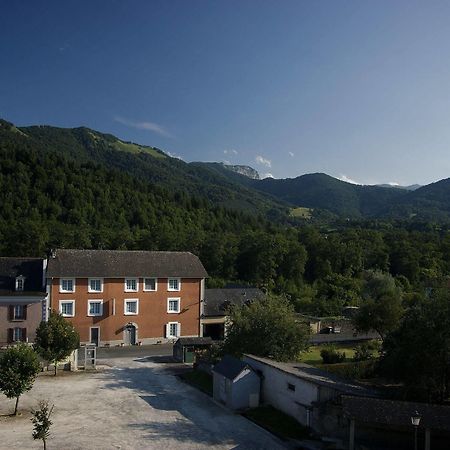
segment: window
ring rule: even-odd
[[[23,305],[16,305],[12,306],[12,313],[10,317],[13,320],[25,320],[25,306]]]
[[[61,279],[60,282],[60,292],[64,293],[67,292],[75,292],[75,280],[71,278],[66,278],[68,279]]]
[[[59,302],[59,310],[60,314],[64,317],[74,317],[75,315],[75,301],[73,300],[65,300]]]
[[[180,332],[181,324],[177,322],[169,322],[166,326],[166,330],[167,338],[174,338],[180,336]]]
[[[287,386],[288,390],[296,392],[295,391],[296,389],[294,384],[288,383]]]
[[[180,311],[180,298],[168,298],[167,311],[169,313],[179,313]]]
[[[168,278],[168,291],[180,291],[181,289],[181,282],[180,278]]]
[[[155,278],[144,278],[144,291],[157,291],[157,279]]]
[[[125,299],[124,302],[124,314],[127,315],[137,315],[139,311],[139,304],[138,299]]]
[[[102,316],[103,314],[103,301],[101,300],[88,300],[88,316]]]
[[[97,292],[103,292],[103,279],[99,278],[89,278],[88,283],[88,292],[94,293]]]
[[[22,328],[14,328],[13,331],[13,340],[14,342],[18,342],[24,340],[25,340],[25,333],[24,333]]]
[[[16,291],[23,291],[24,289],[24,285],[25,277],[21,276],[17,276],[19,277],[16,277],[16,281],[15,288]]]
[[[125,292],[137,292],[138,290],[138,279],[136,278],[126,278],[125,281]]]

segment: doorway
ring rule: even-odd
[[[90,343],[95,344],[98,348],[100,341],[100,328],[98,327],[91,327],[90,330]]]
[[[124,344],[127,345],[136,345],[137,341],[137,336],[136,327],[134,324],[128,323],[124,328]]]

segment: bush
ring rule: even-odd
[[[381,347],[379,341],[372,340],[367,342],[364,342],[355,347],[355,353],[353,357],[353,361],[366,361],[375,358],[375,353],[380,351]]]
[[[322,349],[320,353],[322,359],[324,364],[333,364],[340,363],[344,361],[346,357],[345,352],[340,352],[333,346],[327,346]]]

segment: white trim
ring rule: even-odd
[[[103,316],[103,300],[101,299],[90,299],[89,301],[88,299],[87,310],[87,315],[90,317],[99,317]],[[90,313],[90,305],[93,303],[100,303],[100,314],[94,314]]]
[[[101,338],[101,333],[100,326],[92,326],[94,327],[89,327],[89,342],[92,343],[92,329],[96,328],[97,330],[98,328],[98,341],[97,345],[100,346]]]
[[[167,300],[167,313],[173,314],[177,314],[180,313],[181,307],[181,298],[179,297],[169,297]],[[175,310],[170,310],[169,307],[170,301],[177,301],[178,303],[178,310],[174,311]]]
[[[167,291],[171,292],[180,291],[181,291],[181,278],[177,277],[171,277],[167,279]],[[177,280],[178,282],[178,289],[176,289],[170,288],[170,281],[173,280]]]
[[[139,299],[137,298],[131,298],[129,299],[124,299],[124,315],[138,315],[139,313]],[[126,308],[127,302],[135,302],[136,304],[136,313],[131,312],[127,312]]]
[[[59,313],[64,317],[75,317],[75,300],[60,300],[59,303]],[[62,305],[64,304],[72,304],[72,315],[64,314],[62,312]]]
[[[181,334],[181,323],[177,322],[168,322],[166,325],[166,338],[176,338],[180,336]],[[177,325],[177,334],[175,335],[170,334],[170,326],[172,325]]]
[[[25,277],[22,275],[20,275],[15,278],[15,291],[24,291]],[[19,282],[22,285],[20,286],[19,287]]]
[[[143,278],[143,291],[146,292],[156,292],[158,288],[158,278],[154,277],[147,277]],[[155,289],[146,289],[146,281],[147,279],[151,279],[155,280]]]
[[[88,278],[88,292],[91,293],[102,293],[104,288],[104,283],[103,278],[97,277],[91,277],[93,278]],[[94,280],[99,280],[100,282],[100,290],[92,290],[91,287],[91,281]]]
[[[60,278],[59,283],[59,292],[62,293],[74,293],[76,289],[76,287],[75,278],[71,278],[65,277],[64,278]],[[63,280],[71,280],[73,285],[73,290],[64,290],[62,286],[63,282]]]
[[[131,277],[126,277],[124,280],[124,291],[127,292],[138,292],[139,290],[139,278]],[[127,286],[127,280],[135,280],[136,282],[136,289],[128,289]]]

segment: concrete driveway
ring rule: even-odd
[[[24,414],[19,418],[0,417],[1,440],[0,448],[16,449],[41,448],[40,444],[31,439],[32,428],[28,412],[42,397],[55,404],[52,433],[48,445],[49,449],[202,449],[210,448],[225,449],[283,449],[279,441],[241,416],[233,414],[218,406],[206,395],[183,383],[168,370],[168,365],[144,357],[139,359],[130,358],[114,359],[107,362],[113,367],[102,372],[90,373],[66,374],[58,377],[40,376],[32,390],[23,396],[20,407]],[[0,397],[0,414],[6,414],[13,406],[13,402]],[[157,361],[163,358],[153,358]]]

